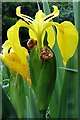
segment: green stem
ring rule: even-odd
[[[80,91],[80,2],[73,2],[74,12],[75,25],[76,25],[79,35],[79,39],[78,50],[78,86],[79,84],[78,89],[78,95],[79,93]],[[80,119],[80,96],[79,94],[78,96],[78,116]],[[75,0],[73,0],[73,1],[74,1]]]
[[[42,0],[44,12],[46,15],[50,14],[49,3],[48,5],[48,0],[45,0],[45,3],[44,0]]]

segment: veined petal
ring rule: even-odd
[[[53,18],[57,17],[59,15],[59,11],[57,6],[51,6],[55,9],[54,10],[51,14],[47,15],[44,19],[44,21],[49,21]]]
[[[26,21],[30,23],[33,23],[33,19],[29,16],[22,14],[21,13],[21,6],[18,6],[16,9],[16,15],[22,18]]]
[[[14,50],[10,47],[10,48],[6,49],[7,47],[5,46],[3,50],[3,54],[0,54],[0,59],[2,59],[4,62],[11,70],[16,71],[17,73],[21,74],[22,76],[28,80],[29,86],[31,84],[31,80],[30,80],[30,73],[29,72],[28,62],[26,58],[26,63],[23,64],[21,60],[22,60],[17,57],[16,53],[14,52]],[[25,48],[22,47],[23,50],[24,50],[24,52],[26,52],[25,56],[28,56],[28,51]],[[4,49],[6,49],[6,53]],[[7,42],[6,42],[7,43]],[[6,47],[6,48],[5,47]],[[10,49],[11,48],[11,49]]]
[[[26,61],[26,59],[25,54],[20,44],[19,35],[19,28],[22,27],[27,27],[27,25],[24,21],[20,20],[17,22],[17,23],[10,28],[9,28],[7,33],[8,39],[9,42],[12,48],[16,53],[16,54],[22,61],[24,64]]]
[[[47,37],[48,45],[51,49],[54,45],[55,43],[55,34],[52,26],[49,27],[48,26],[46,30],[48,35]]]
[[[78,44],[78,33],[75,27],[71,22],[65,21],[65,22],[60,23],[62,24],[56,24],[57,26],[57,35],[58,45],[61,52],[61,54],[63,58],[63,59],[65,66],[69,58],[71,58],[74,54]]]
[[[29,84],[31,84],[29,73],[28,64],[27,60],[26,59],[26,64],[25,65],[21,63],[21,62],[18,57],[17,57],[15,53],[13,53],[9,54],[9,55],[5,57],[4,61],[8,67],[14,71],[18,72],[20,74],[25,78],[28,80]]]

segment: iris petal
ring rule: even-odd
[[[78,33],[75,27],[71,22],[66,21],[64,22],[60,23],[62,24],[58,24],[57,29],[58,27],[57,32],[58,45],[61,52],[61,54],[63,58],[63,59],[65,66],[69,58],[71,58],[73,56],[78,44]]]
[[[48,44],[48,45],[51,49],[54,45],[55,43],[55,34],[52,26],[51,26],[46,29],[46,30],[48,34],[47,38]]]
[[[12,49],[14,49],[14,50],[19,58],[21,59],[24,64],[26,61],[25,55],[23,50],[20,44],[19,35],[19,28],[22,27],[27,27],[27,25],[24,21],[20,20],[17,22],[17,23],[10,28],[9,28],[7,33],[8,39],[11,45]]]
[[[16,9],[16,15],[20,17],[21,18],[22,18],[26,21],[32,23],[33,23],[33,19],[29,16],[22,14],[21,13],[21,6],[18,6]]]
[[[30,38],[34,38],[32,39],[37,40],[37,36],[34,32],[33,30],[29,29],[29,34]]]
[[[36,13],[35,18],[35,20],[39,23],[42,19],[43,21],[46,15],[41,11],[43,10],[40,10]]]
[[[59,15],[59,11],[57,6],[51,6],[55,9],[54,10],[51,14],[47,15],[44,19],[44,21],[49,21],[53,18],[57,17]]]
[[[0,57],[9,68],[17,72],[27,79],[30,85],[31,83],[29,72],[28,62],[26,56],[27,58],[29,54],[28,53],[27,49],[26,49],[23,47],[21,47],[19,37],[19,28],[22,27],[27,27],[26,23],[23,21],[21,20],[20,19],[17,23],[10,28],[9,27],[7,34],[8,38],[7,42],[6,40],[2,47],[3,49],[2,53],[3,52],[2,56],[0,53]]]
[[[9,54],[5,54],[5,57],[4,55],[3,60],[8,67],[12,70],[17,72],[22,75],[22,76],[28,80],[29,86],[31,84],[30,75],[29,77],[28,63],[26,59],[26,64],[22,64],[21,60],[17,57],[16,53],[12,50],[11,50]]]

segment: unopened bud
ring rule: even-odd
[[[48,46],[44,46],[41,52],[40,57],[41,59],[46,61],[50,60],[53,56],[53,53]]]
[[[36,44],[37,43],[33,40],[35,39],[29,39],[27,43],[28,48],[33,48]]]

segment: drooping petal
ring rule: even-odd
[[[15,71],[20,74],[25,78],[28,80],[30,86],[31,82],[29,72],[28,66],[28,62],[26,59],[26,64],[24,64],[26,65],[22,64],[21,60],[17,57],[16,53],[12,51],[13,52],[10,52],[6,57],[5,55],[3,60],[8,67],[14,71]]]
[[[8,40],[3,44],[2,48],[3,46],[3,50],[1,55],[0,53],[0,59],[2,59],[7,66],[12,70],[15,71],[20,74],[25,78],[28,80],[29,86],[31,83],[30,76],[28,62],[26,58],[26,63],[23,64],[21,60],[16,53],[12,48]],[[28,52],[26,48],[22,47],[23,50],[25,55],[25,58],[29,56]]]
[[[20,20],[16,23],[16,24],[9,28],[7,34],[8,38],[8,42],[9,41],[12,48],[16,53],[17,56],[21,59],[23,63],[26,63],[26,58],[23,50],[20,44],[19,35],[19,28],[22,27],[28,27],[28,26],[24,21]]]
[[[18,6],[16,9],[16,15],[20,17],[21,18],[22,18],[26,21],[30,23],[33,23],[33,19],[29,16],[22,14],[21,13],[21,6]]]
[[[51,26],[46,29],[48,36],[47,37],[48,45],[51,49],[54,45],[55,43],[55,34],[52,26]]]
[[[54,9],[55,10],[44,18],[44,21],[49,21],[53,18],[57,17],[59,15],[59,11],[57,6],[52,6]]]
[[[63,58],[63,59],[65,66],[69,58],[71,58],[74,54],[78,44],[78,33],[75,27],[71,22],[66,21],[64,22],[60,23],[62,24],[57,24],[57,35],[58,45],[61,52],[61,54]]]
[[[22,48],[24,52],[26,57],[29,56],[28,50],[24,47],[22,47]]]

